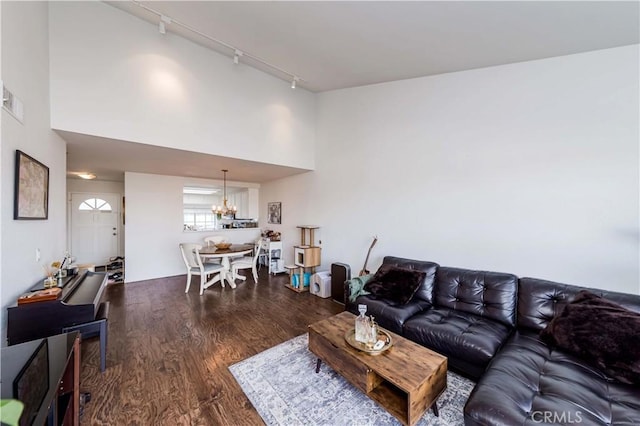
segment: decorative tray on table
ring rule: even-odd
[[[373,348],[369,347],[364,343],[355,340],[355,330],[356,329],[352,328],[345,333],[345,339],[348,344],[354,348],[358,350],[366,353],[370,355],[378,355],[388,350],[393,344],[391,336],[388,332],[382,329],[378,328],[378,335],[377,340],[385,342],[382,348],[378,350],[374,350]]]

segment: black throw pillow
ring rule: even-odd
[[[623,383],[632,384],[640,384],[640,338],[640,314],[629,310],[613,302],[583,290],[578,293],[573,301],[567,304],[560,314],[556,315],[540,334],[541,339],[551,345],[556,346],[577,356],[604,372],[612,378]]]
[[[426,276],[425,272],[393,266],[382,265],[378,270],[374,276],[364,285],[364,290],[369,291],[376,299],[387,299],[401,305],[408,303],[424,281]]]

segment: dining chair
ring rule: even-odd
[[[260,245],[258,257],[258,271],[262,265],[268,266],[269,258],[270,240],[264,238],[259,239]]]
[[[230,265],[232,276],[232,280],[235,281],[238,276],[238,270],[243,269],[251,269],[254,281],[257,285],[258,280],[257,267],[257,260],[260,254],[261,248],[261,240],[258,240],[255,244],[253,254],[252,256],[247,256],[233,260]]]
[[[210,263],[203,263],[199,251],[202,247],[201,245],[192,243],[181,243],[180,247],[184,263],[187,269],[187,281],[185,293],[189,291],[192,275],[200,275],[200,296],[204,293],[206,283],[210,285],[220,280],[223,287],[225,283],[221,281],[220,274],[224,269],[222,265]],[[218,272],[218,275],[212,279],[212,281],[207,283],[207,276]]]

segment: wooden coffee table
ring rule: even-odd
[[[389,332],[393,340],[393,347],[379,355],[369,355],[350,346],[345,340],[345,333],[354,327],[356,317],[348,312],[343,312],[330,318],[309,325],[309,350],[318,357],[316,372],[318,372],[322,361],[379,404],[405,425],[413,425],[420,419],[428,408],[432,408],[436,417],[438,413],[436,402],[438,398],[446,388],[447,378],[447,358],[396,334]]]

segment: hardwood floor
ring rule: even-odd
[[[91,392],[92,398],[86,406],[80,425],[259,425],[263,422],[229,371],[228,366],[306,332],[309,324],[343,311],[343,306],[329,299],[322,299],[306,292],[299,294],[285,288],[287,275],[270,276],[263,267],[257,286],[250,277],[248,282],[239,283],[235,290],[216,285],[206,290],[203,296],[199,295],[199,277],[195,276],[188,294],[184,293],[186,275],[129,284],[109,285],[104,293],[110,302],[107,369],[103,374],[99,369],[99,344],[96,338],[82,343],[81,390]]]

